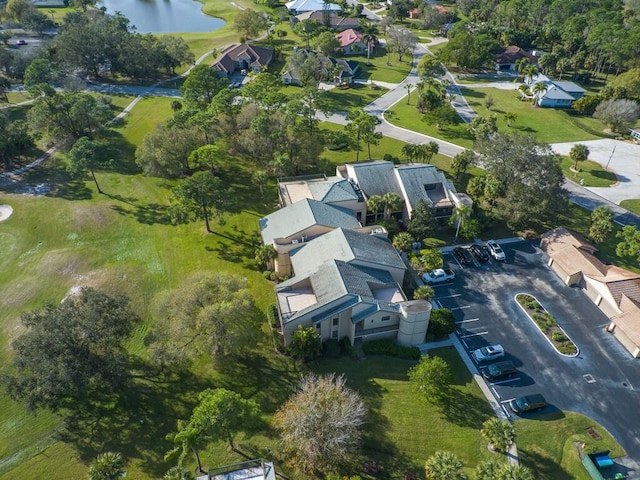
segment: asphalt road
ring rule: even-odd
[[[451,284],[435,288],[437,303],[454,311],[459,330],[459,337],[470,351],[485,345],[501,343],[507,352],[506,359],[514,362],[519,371],[518,376],[490,385],[497,399],[507,408],[506,402],[515,397],[532,393],[542,393],[551,406],[547,411],[568,410],[585,414],[603,425],[622,444],[631,460],[640,461],[640,417],[637,412],[640,401],[640,370],[638,362],[604,329],[609,320],[579,289],[565,286],[546,265],[546,256],[533,244],[522,241],[503,245],[507,258],[505,264],[492,259],[489,263],[462,268],[449,253],[444,256],[456,273],[458,278]],[[580,349],[580,353],[575,359],[558,354],[514,300],[514,296],[521,292],[533,294],[555,318]],[[583,375],[591,375],[595,381],[590,384]],[[532,416],[544,421],[545,413]]]

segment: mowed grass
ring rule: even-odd
[[[364,452],[367,459],[383,463],[385,470],[381,478],[401,478],[405,471],[414,471],[421,478],[426,459],[438,450],[446,450],[455,453],[463,462],[468,475],[482,461],[496,457],[490,454],[480,433],[481,424],[493,414],[480,390],[457,353],[452,347],[429,351],[430,355],[443,357],[452,368],[454,393],[444,409],[427,402],[412,388],[407,376],[407,370],[416,363],[387,357],[369,356],[364,361],[340,360],[324,360],[311,367],[319,373],[332,372],[345,375],[348,385],[361,394],[369,410],[364,441]]]
[[[378,98],[385,93],[387,89],[379,86],[375,89],[370,86],[355,83],[346,89],[335,88],[328,91],[326,95],[327,103],[331,111],[338,112],[348,111],[357,107],[364,107]]]
[[[439,128],[424,115],[416,109],[417,91],[414,90],[409,97],[409,104],[406,96],[384,113],[385,119],[391,124],[424,134],[436,138],[442,139],[469,149],[472,148],[474,138],[469,131],[467,126],[462,120],[458,118],[456,123]]]
[[[357,76],[359,78],[370,80],[374,82],[378,81],[382,82],[399,83],[407,76],[411,69],[412,58],[411,55],[404,55],[402,61],[399,60],[399,56],[393,52],[389,57],[384,46],[378,46],[372,53],[370,57],[370,65],[367,65],[366,58],[366,51],[364,56],[349,56],[345,58],[358,60],[361,64],[360,70]]]
[[[588,160],[584,161],[578,163],[578,172],[571,170],[576,163],[568,157],[562,155],[560,162],[565,177],[586,187],[607,187],[611,186],[617,182],[617,178],[614,172],[604,169],[600,163]]]
[[[514,422],[518,452],[522,464],[530,468],[536,472],[535,478],[539,480],[559,480],[588,479],[589,477],[580,461],[576,445],[584,442],[586,452],[595,452],[609,449],[611,457],[619,457],[625,454],[622,448],[603,427],[583,415],[573,412],[555,412],[550,414],[536,416],[530,419],[519,419]],[[602,439],[596,440],[586,431],[589,427],[593,428]]]
[[[640,199],[626,199],[628,200],[623,200],[620,204],[620,206],[628,210],[640,215]]]
[[[534,107],[530,102],[520,100],[518,91],[512,90],[504,90],[493,88],[462,88],[462,92],[470,106],[478,115],[486,117],[495,114],[498,118],[498,127],[500,131],[514,130],[521,133],[534,135],[539,142],[549,143],[589,140],[601,138],[580,128],[568,118],[568,113],[560,109]],[[511,122],[511,127],[506,126],[505,113],[510,112],[517,116],[516,120]],[[494,104],[489,111],[484,104],[487,97],[493,98]],[[604,129],[603,125],[600,130]]]

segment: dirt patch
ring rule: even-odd
[[[0,205],[0,222],[7,220],[13,213],[13,209],[10,205],[2,204],[4,205]]]

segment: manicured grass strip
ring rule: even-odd
[[[348,89],[335,88],[327,92],[326,98],[330,109],[337,112],[344,111],[348,111],[355,107],[364,107],[384,94],[388,89],[381,87],[373,88],[369,86],[355,83],[351,85]]]
[[[390,478],[401,478],[404,472],[412,470],[419,474],[423,471],[425,459],[438,450],[449,450],[458,455],[469,472],[480,462],[491,457],[479,432],[483,421],[490,417],[492,413],[483,395],[453,347],[430,351],[431,355],[442,356],[450,365],[453,372],[455,393],[444,408],[440,409],[428,403],[411,388],[406,372],[415,362],[382,356],[370,356],[361,362],[348,359],[323,360],[312,367],[318,373],[333,372],[346,375],[349,386],[360,393],[370,410],[366,427],[365,444],[365,454],[368,459],[382,462]]]
[[[370,65],[366,65],[366,51],[364,56],[350,56],[344,58],[357,60],[361,63],[358,78],[384,82],[399,83],[406,77],[411,69],[411,65],[412,59],[411,55],[404,55],[401,63],[397,54],[392,53],[387,64],[387,54],[386,49],[382,46],[378,46],[373,52],[370,59]]]
[[[626,200],[623,200],[620,204],[621,207],[640,215],[640,199],[630,199]]]
[[[617,182],[617,178],[614,172],[605,169],[600,163],[588,160],[578,163],[579,172],[575,172],[571,170],[575,163],[569,157],[561,156],[561,166],[565,177],[586,187],[609,187],[613,185]]]
[[[623,449],[604,428],[586,416],[573,412],[554,412],[546,415],[537,415],[533,418],[516,420],[514,424],[516,431],[516,441],[521,462],[536,472],[535,478],[541,480],[570,480],[578,478],[589,478],[580,462],[577,451],[576,442],[586,443],[585,452],[592,452],[604,450],[611,450],[611,456],[615,458],[625,454]],[[592,426],[600,436],[600,440],[593,439],[585,430]]]
[[[493,88],[463,88],[462,92],[471,107],[478,115],[485,116],[496,114],[498,118],[498,124],[499,130],[504,131],[509,129],[523,133],[534,135],[538,141],[548,143],[588,140],[600,138],[577,126],[567,118],[568,113],[560,109],[534,107],[530,102],[520,100],[520,94],[515,90],[504,90]],[[511,121],[511,128],[506,125],[505,115],[509,111],[517,116],[516,121]],[[487,97],[493,98],[494,104],[489,111],[484,104]]]

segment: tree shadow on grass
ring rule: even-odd
[[[452,387],[445,390],[438,401],[437,405],[443,417],[449,422],[462,427],[477,429],[481,429],[483,422],[492,416],[493,412],[484,398],[468,393]]]
[[[244,232],[234,225],[231,232],[226,231],[223,233],[213,231],[214,235],[225,240],[220,240],[216,247],[205,246],[206,250],[215,252],[224,260],[235,263],[241,263],[245,268],[257,270],[257,266],[254,259],[256,249],[260,244],[260,238],[253,232]]]
[[[107,165],[109,170],[115,172],[125,175],[132,175],[140,173],[140,169],[135,162],[135,146],[131,143],[119,132],[108,128],[103,134],[105,141],[101,142],[100,159]]]
[[[71,443],[78,451],[84,461],[89,462],[98,454],[107,451],[118,451],[131,458],[140,458],[143,469],[155,478],[160,478],[168,468],[163,459],[164,455],[172,447],[165,439],[166,434],[175,430],[177,420],[188,418],[195,404],[195,395],[191,392],[199,392],[212,386],[210,382],[202,379],[185,370],[156,367],[134,360],[134,376],[115,399],[89,399],[75,408],[65,416],[65,428],[61,434],[62,440]]]
[[[523,448],[518,444],[518,454],[521,465],[528,467],[534,472],[534,477],[541,480],[549,479],[558,480],[571,480],[575,477],[564,469],[557,463],[553,459],[532,450],[527,447]]]

